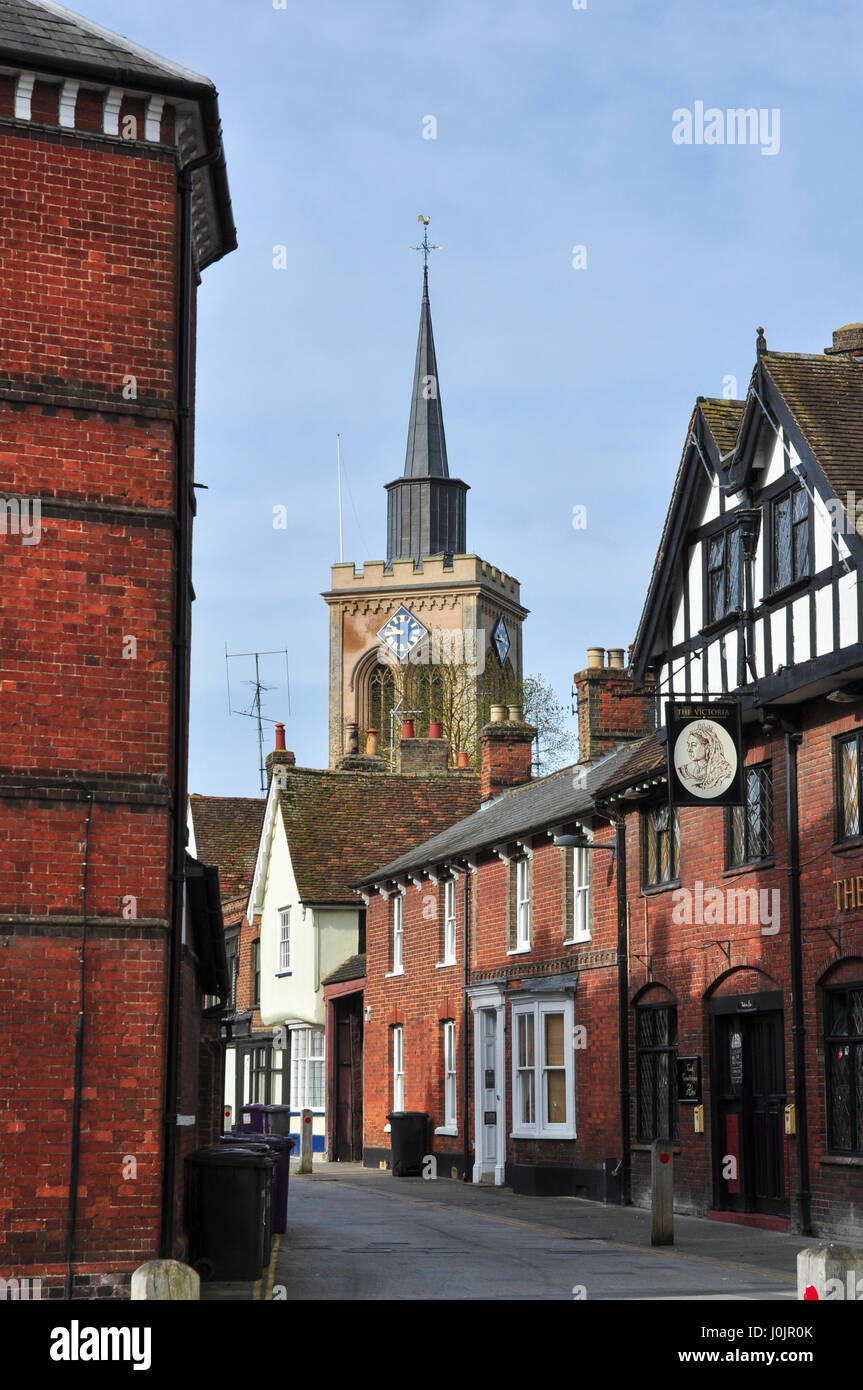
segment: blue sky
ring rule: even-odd
[[[856,1],[704,4],[702,0],[587,0],[587,5],[441,0],[434,5],[316,0],[277,11],[267,0],[81,0],[88,16],[212,77],[218,88],[239,249],[205,274],[199,299],[197,477],[203,483],[195,535],[191,790],[253,796],[258,788],[254,722],[227,714],[224,651],[289,648],[291,714],[278,659],[264,665],[266,714],[284,720],[299,764],[326,766],[328,613],[321,597],[338,551],[334,438],[340,430],[346,474],[345,559],[381,559],[385,550],[385,485],[403,468],[421,283],[417,213],[432,216],[431,299],[451,473],[468,481],[468,548],[520,579],[526,607],[525,670],[549,678],[568,708],[572,672],[583,667],[587,645],[627,646],[634,635],[694,397],[721,394],[729,376],[745,394],[760,323],[773,349],[821,352],[835,327],[863,317],[860,269],[863,10]],[[755,146],[674,144],[672,112],[704,106],[779,109],[780,148],[772,157]],[[250,699],[248,665],[232,662],[236,704]],[[272,269],[275,245],[287,247],[287,270]],[[272,528],[276,505],[288,507],[287,530]],[[572,268],[575,245],[587,247],[587,268]],[[436,117],[437,139],[423,139],[423,117]],[[587,529],[571,527],[577,505],[587,506]]]

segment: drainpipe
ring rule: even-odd
[[[622,1155],[621,1166],[620,1205],[629,1205],[631,1201],[631,1165],[629,1027],[628,942],[626,862],[626,826],[624,813],[614,816],[617,849],[616,856],[617,905],[618,1023],[619,1042],[618,1049],[619,1075],[619,1117]]]
[[[805,1063],[805,1032],[803,992],[802,933],[800,889],[799,819],[798,810],[798,748],[803,734],[785,729],[786,771],[786,820],[788,844],[788,878],[794,1086],[797,1124],[797,1200],[801,1234],[811,1235],[811,1204],[808,1122]]]
[[[85,970],[87,935],[87,896],[90,824],[94,799],[94,790],[85,788],[87,795],[81,889],[81,905],[82,927],[80,947],[79,1007],[75,1027],[73,1090],[73,1104],[69,1186],[66,1229],[64,1299],[68,1301],[72,1300],[73,1284],[72,1265],[76,1233],[81,1143],[81,1123],[83,1076],[83,1055],[85,1024]]]
[[[470,1011],[468,991],[469,985],[470,934],[469,930],[470,886],[471,871],[466,862],[464,872],[463,904],[464,916],[464,964],[463,1027],[463,1119],[464,1135],[463,1182],[473,1181],[470,1171],[469,1116],[469,1090],[470,1086],[468,1030]]]
[[[176,552],[174,598],[173,669],[171,700],[173,715],[172,771],[172,820],[171,922],[169,948],[162,1194],[160,1257],[173,1258],[175,1183],[183,913],[185,892],[186,810],[188,785],[190,585],[192,501],[191,412],[192,382],[192,295],[194,275],[192,217],[193,171],[224,162],[221,139],[212,151],[186,164],[178,173],[180,236],[178,279],[178,340],[176,445],[177,453],[176,490]]]

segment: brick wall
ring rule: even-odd
[[[0,540],[4,594],[0,699],[4,736],[0,764],[0,992],[10,1041],[0,1063],[0,1118],[4,1155],[0,1272],[41,1276],[48,1295],[62,1290],[68,1192],[75,1022],[80,1008],[79,969],[86,788],[94,788],[87,875],[84,1066],[80,1191],[74,1266],[76,1295],[122,1293],[133,1268],[158,1251],[168,952],[173,588],[178,207],[174,151],[81,136],[83,130],[101,131],[101,93],[80,89],[75,133],[45,128],[57,121],[57,86],[39,82],[34,91],[32,124],[0,125],[0,174],[6,194],[0,237],[0,267],[6,292],[3,371],[0,380],[0,443],[6,492],[40,500],[42,529],[32,545],[10,530]],[[199,1112],[200,995],[187,969],[180,1101],[187,1114]],[[0,116],[12,113],[10,82],[0,79]],[[191,1126],[180,1134],[178,1168],[197,1135]],[[142,105],[128,100],[123,113],[141,117]]]

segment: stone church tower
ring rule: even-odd
[[[380,754],[389,758],[392,737],[397,743],[402,717],[414,718],[417,734],[426,733],[430,721],[439,721],[453,751],[474,752],[479,725],[487,721],[491,704],[518,701],[518,684],[522,678],[522,624],[528,610],[521,606],[519,581],[468,551],[466,527],[466,483],[449,472],[425,264],[405,466],[401,476],[387,485],[387,560],[367,561],[359,572],[352,562],[332,565],[331,589],[324,594],[330,612],[329,759],[331,768],[345,754],[364,750],[368,730],[377,731]]]

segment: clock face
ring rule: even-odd
[[[492,634],[492,639],[500,661],[502,666],[504,664],[511,647],[511,643],[503,616],[504,615],[500,615],[494,628]]]
[[[419,644],[427,635],[427,630],[402,604],[377,634],[381,642],[402,662]]]

